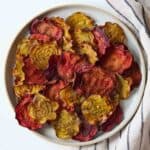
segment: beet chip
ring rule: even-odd
[[[35,19],[32,23],[30,29],[31,34],[41,34],[49,36],[50,39],[53,39],[58,41],[62,39],[63,32],[61,28],[60,28],[56,25],[51,20],[47,18],[46,18],[39,20],[40,19]]]
[[[43,34],[37,33],[35,34],[31,34],[30,39],[34,39],[37,40],[41,42],[48,42],[50,40],[49,36]]]
[[[108,73],[102,69],[97,67],[95,67],[91,69],[91,71],[84,73],[83,74],[80,78],[81,84],[78,79],[77,77],[78,82],[77,80],[78,83],[75,83],[76,87],[74,88],[78,91],[77,92],[79,91],[86,96],[88,96],[92,94],[98,94],[102,96],[105,95],[109,95],[115,87],[116,78],[113,74],[109,73]]]
[[[105,35],[103,30],[98,27],[95,27],[93,31],[94,37],[95,37],[95,41],[98,46],[98,53],[99,57],[100,57],[106,53],[106,49],[110,46],[109,40],[106,35]]]
[[[58,73],[60,77],[66,80],[72,80],[74,77],[74,69],[75,65],[77,62],[78,60],[79,62],[80,57],[76,54],[69,52],[64,52],[61,56],[60,60],[58,64],[58,68],[56,69],[58,69]]]
[[[133,62],[130,68],[124,72],[123,76],[128,80],[129,79],[130,80],[131,78],[131,87],[133,88],[139,85],[141,80],[141,75],[142,77],[140,70],[140,69],[137,63],[135,62]]]
[[[17,105],[15,109],[16,115],[16,119],[18,120],[19,124],[32,130],[34,130],[38,129],[42,127],[43,126],[30,117],[27,111],[28,104],[29,105],[32,101],[32,96],[28,95],[26,95],[26,96],[22,98],[22,99]]]
[[[24,65],[23,69],[25,73],[25,82],[28,84],[45,84],[47,82],[46,78],[44,74],[41,70],[38,70],[34,64],[33,64],[31,59],[30,58],[26,58],[25,60],[24,58],[24,64],[26,65]]]
[[[102,131],[107,132],[111,130],[122,121],[123,117],[123,112],[120,106],[118,106],[114,112],[106,122],[101,125],[101,127]]]
[[[80,125],[80,131],[77,135],[73,137],[73,139],[81,141],[88,141],[93,139],[97,133],[98,131],[98,129],[96,125],[91,125],[86,122],[86,121],[82,121],[84,122]]]
[[[112,47],[112,48],[108,54],[101,59],[101,66],[106,69],[110,71],[116,72],[121,74],[127,69],[131,66],[133,58],[130,52],[126,49],[124,45],[118,45],[114,47]]]

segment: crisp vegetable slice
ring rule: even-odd
[[[57,115],[56,114],[56,110],[57,110],[59,106],[57,102],[52,101],[44,96],[40,94],[36,94],[34,97],[33,102],[29,104],[28,109],[29,116],[34,119],[41,124],[43,124],[47,122],[48,121],[50,121],[55,120]]]
[[[56,130],[56,136],[62,139],[67,139],[71,138],[76,135],[78,134],[79,130],[80,121],[76,113],[72,113],[65,111],[67,110],[62,110],[58,119],[54,124],[55,132]]]
[[[124,43],[126,36],[125,38],[125,34],[122,28],[116,23],[106,22],[104,26],[103,27],[105,33],[110,40],[110,42],[114,44],[119,43]]]
[[[130,52],[126,49],[124,45],[120,44],[122,45],[118,45],[111,48],[109,53],[107,54],[109,55],[104,56],[102,60],[101,61],[101,66],[106,69],[110,71],[116,72],[121,74],[126,70],[132,65],[133,58]]]
[[[28,128],[32,130],[36,130],[37,129],[42,128],[42,124],[41,124],[29,116],[28,111],[28,107],[31,102],[32,104],[33,97],[31,95],[27,95],[23,97],[16,106],[15,109],[16,114],[16,118],[21,126],[27,127]]]
[[[85,14],[81,12],[78,12],[74,13],[66,19],[66,21],[71,27],[72,28],[88,29],[92,29],[94,26],[94,20]]]
[[[46,87],[42,85],[32,85],[22,84],[24,85],[14,86],[15,95],[19,98],[22,97],[27,94],[35,94],[44,89]]]
[[[92,95],[90,96],[82,103],[81,108],[83,115],[90,125],[91,124],[95,124],[99,122],[100,123],[105,122],[112,113],[114,108],[113,107],[109,101],[106,97],[102,97],[99,95]]]
[[[33,62],[38,68],[39,69],[43,70],[47,68],[48,66],[48,62],[51,55],[59,55],[61,54],[61,50],[58,47],[56,42],[49,42],[51,43],[46,43],[40,44],[36,46],[31,49],[30,57],[33,61]]]

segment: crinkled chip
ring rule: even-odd
[[[64,52],[61,56],[60,60],[57,67],[58,73],[61,78],[65,80],[69,80],[71,81],[74,77],[74,69],[75,65],[80,58],[79,55],[76,54],[71,52]]]
[[[15,65],[12,72],[15,82],[14,84],[17,85],[22,85],[24,80],[25,80],[25,73],[23,71],[24,64],[23,59],[23,57],[17,54],[16,55],[16,60]]]
[[[110,73],[108,73],[99,67],[100,68],[96,67],[92,68],[89,72],[83,73],[83,74],[80,78],[79,80],[81,81],[76,81],[79,83],[77,83],[75,88],[78,92],[79,89],[83,95],[88,96],[92,94],[99,94],[103,96],[104,95],[108,95],[113,91],[115,87],[116,79],[115,75],[114,75]]]
[[[106,121],[108,118],[112,113],[114,108],[113,107],[109,101],[106,97],[102,97],[99,95],[92,95],[90,96],[82,103],[81,108],[83,115],[90,125],[91,124],[95,124],[99,122],[101,123]]]
[[[122,76],[118,75],[117,77],[119,84],[118,91],[117,95],[118,93],[119,99],[124,99],[128,98],[131,90],[131,86],[129,81],[123,78]]]
[[[71,27],[72,28],[88,29],[92,29],[94,26],[94,20],[85,14],[81,12],[78,12],[74,13],[66,19],[66,21]]]
[[[60,100],[62,101],[63,105],[63,107],[67,109],[67,110],[74,111],[74,105],[76,102],[77,104],[80,98],[79,97],[73,89],[69,86],[67,87],[66,87],[60,91],[59,96],[60,94]]]
[[[44,70],[45,69],[48,67],[48,62],[51,55],[59,55],[61,54],[61,50],[58,47],[56,42],[49,42],[51,43],[46,43],[40,44],[36,46],[31,49],[30,57],[35,65],[39,68],[38,69]]]
[[[80,131],[77,135],[72,138],[79,141],[88,141],[93,139],[96,135],[98,131],[98,129],[96,125],[91,125],[85,121],[84,120],[80,126]]]
[[[97,45],[97,50],[99,57],[100,57],[105,54],[107,49],[110,45],[109,40],[102,29],[99,27],[95,27],[93,31],[94,36],[95,38],[95,42]]]
[[[30,39],[38,40],[39,41],[44,43],[50,41],[50,39],[48,35],[41,34],[39,33],[35,33],[37,34],[32,34],[30,35]]]
[[[83,43],[88,43],[92,45],[93,46],[95,46],[94,40],[94,36],[91,31],[87,30],[77,29],[75,29],[72,35],[73,37],[74,42],[79,45]]]
[[[27,38],[23,38],[19,43],[17,46],[17,51],[16,52],[18,55],[27,56],[29,55],[31,48],[38,44],[39,43],[35,40],[30,39],[26,37]]]
[[[138,65],[136,62],[133,62],[130,68],[124,72],[123,76],[129,81],[130,79],[131,82],[131,86],[132,88],[137,87],[140,83],[142,77],[139,66]]]
[[[79,48],[79,53],[81,54],[85,54],[86,55],[88,59],[91,64],[95,64],[98,59],[96,51],[92,48],[92,46],[86,43],[83,43]]]
[[[104,26],[103,27],[105,33],[110,40],[110,42],[114,44],[119,43],[124,43],[126,36],[125,38],[125,34],[122,28],[116,23],[106,22]]]
[[[63,81],[62,80],[58,81],[58,82],[54,84],[49,86],[46,92],[46,95],[51,99],[55,100],[59,100],[60,96],[59,97],[59,93],[64,87],[65,89],[66,83]]]
[[[70,50],[68,51],[72,50],[72,42],[71,35],[69,31],[70,31],[70,26],[66,23],[64,19],[59,17],[54,17],[50,19],[54,22],[56,23],[54,24],[57,24],[61,29],[62,27],[63,33],[63,50],[68,50],[66,51]]]
[[[79,130],[80,121],[76,113],[72,113],[65,111],[67,110],[62,110],[58,119],[54,124],[54,127],[56,132],[56,136],[59,138],[63,139],[67,139],[71,138],[76,135],[78,134]]]
[[[31,105],[33,98],[33,97],[29,95],[27,95],[23,97],[16,106],[15,109],[16,114],[16,118],[21,126],[27,127],[28,128],[32,130],[36,130],[37,129],[42,128],[42,124],[41,124],[29,116],[28,111],[28,107],[30,103]]]
[[[108,119],[107,121],[100,126],[101,130],[105,132],[111,131],[116,125],[120,124],[120,123],[123,119],[123,112],[120,106],[118,105],[116,109],[113,113]]]
[[[27,94],[35,94],[44,89],[46,87],[42,85],[29,85],[25,84],[27,85],[24,84],[23,85],[15,86],[14,87],[15,94],[18,98],[22,97]]]
[[[44,96],[40,94],[36,94],[34,97],[33,102],[29,104],[28,108],[29,116],[38,122],[38,123],[43,124],[47,122],[48,121],[50,121],[55,120],[57,115],[56,114],[56,110],[57,110],[59,106],[57,102],[52,101]]]
[[[33,20],[32,24],[31,25],[30,30],[31,34],[37,34],[37,33],[49,36],[50,39],[55,39],[53,40],[60,41],[62,39],[63,33],[62,29],[60,28],[53,22],[48,18],[42,18],[44,19],[39,20],[41,19],[37,19]]]
[[[116,72],[121,74],[131,66],[133,58],[130,52],[126,49],[124,45],[118,45],[116,46],[115,46],[111,48],[109,53],[107,54],[109,55],[104,56],[102,60],[101,58],[101,66],[106,69],[110,71]]]
[[[25,66],[24,64],[23,70],[25,74],[25,83],[28,84],[41,84],[39,85],[47,83],[47,80],[45,75],[43,71],[39,70],[33,63],[31,59],[32,58],[27,58],[23,60],[25,61],[24,62]]]

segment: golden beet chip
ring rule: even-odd
[[[60,94],[60,99],[61,99],[63,103],[63,107],[68,109],[68,110],[72,109],[70,110],[74,109],[74,104],[78,102],[79,100],[79,98],[75,91],[70,87],[68,87],[70,86],[66,87],[60,91],[59,96]]]
[[[24,64],[23,59],[23,57],[19,55],[16,54],[16,58],[15,67],[13,69],[13,76],[15,80],[15,85],[22,85],[24,80],[25,80],[25,75],[23,71]]]
[[[87,43],[88,43],[94,46],[94,36],[91,31],[88,31],[84,30],[86,31],[79,29],[75,29],[73,33],[73,36],[74,42],[78,44],[79,45],[86,42]]]
[[[71,28],[75,28],[86,29],[84,28],[90,29],[94,27],[94,20],[85,14],[81,12],[77,12],[75,13],[74,13],[70,16],[68,17],[66,21],[71,27]]]
[[[99,95],[92,95],[90,96],[82,103],[81,108],[83,115],[87,121],[91,124],[96,124],[98,122],[102,123],[102,122],[106,121],[108,117],[112,114],[114,108],[113,107],[113,106],[106,97],[102,97]]]
[[[72,41],[71,36],[69,30],[70,30],[70,26],[66,23],[64,19],[59,17],[54,17],[50,19],[58,26],[62,29],[63,29],[64,33],[63,38],[63,50],[70,50],[68,51],[72,50]]]
[[[39,69],[43,70],[47,68],[48,67],[48,63],[50,56],[54,54],[55,55],[59,55],[61,54],[61,50],[59,48],[58,50],[57,44],[56,42],[52,42],[50,43],[45,43],[37,45],[31,49],[31,53],[29,54],[31,59],[33,60],[33,62],[38,68]]]
[[[19,43],[17,46],[17,54],[25,56],[28,56],[30,52],[31,48],[38,44],[39,43],[35,40],[27,38],[23,38]]]
[[[129,94],[130,94],[131,86],[129,81],[124,79],[122,76],[118,75],[117,78],[118,76],[119,86],[118,90],[119,98],[120,99],[124,99],[128,98]]]
[[[76,113],[72,113],[65,111],[67,110],[62,110],[58,119],[55,123],[54,121],[54,127],[56,132],[56,136],[59,138],[63,139],[67,139],[71,138],[76,135],[78,134],[79,130],[80,121],[79,118],[78,118]]]
[[[14,86],[14,89],[16,96],[20,98],[21,97],[27,94],[35,94],[44,89],[46,87],[42,85],[21,85],[19,86]]]
[[[41,124],[43,124],[47,121],[55,120],[56,118],[56,112],[55,112],[58,108],[59,106],[57,102],[52,101],[44,96],[40,94],[36,94],[34,98],[32,103],[30,104],[29,104],[28,108],[29,116],[34,119]]]
[[[126,37],[125,36],[123,29],[116,23],[106,22],[106,23],[103,28],[105,33],[109,39],[110,39],[111,43],[115,44],[118,43],[124,43]]]
[[[87,57],[89,61],[91,64],[95,64],[95,63],[98,59],[96,51],[92,48],[92,46],[86,43],[85,43],[81,45],[79,49],[79,53],[82,54],[88,55],[87,56]]]

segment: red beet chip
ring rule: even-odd
[[[74,70],[76,64],[80,59],[79,55],[75,54],[71,52],[64,52],[61,56],[60,60],[57,67],[58,73],[61,78],[65,80],[72,81],[74,78],[75,73]]]
[[[122,45],[117,45],[113,47],[111,47],[111,48],[107,54],[108,55],[103,56],[100,62],[101,62],[101,66],[106,69],[110,71],[116,72],[121,74],[131,66],[133,58],[131,53],[127,50],[125,46],[121,44]]]
[[[100,57],[106,53],[106,49],[110,46],[109,40],[102,29],[99,27],[95,27],[93,31],[94,37],[95,37],[95,41],[98,47],[97,46],[98,50],[97,50],[99,57]]]
[[[61,90],[62,89],[65,87],[66,87],[66,85],[64,81],[61,80],[56,83],[50,86],[49,87],[46,91],[46,94],[50,99],[55,100],[59,100],[59,93]]]
[[[103,96],[104,95],[109,95],[115,88],[116,79],[115,75],[107,72],[99,67],[95,67],[91,69],[91,71],[84,73],[80,76],[76,78],[75,85],[74,87],[78,94],[82,94],[86,96],[88,96],[92,94],[99,94]]]
[[[48,81],[47,80],[45,76],[43,71],[37,69],[37,67],[33,64],[31,59],[29,58],[25,58],[24,61],[24,65],[23,70],[25,73],[25,82],[28,84],[44,84]]]
[[[116,109],[113,114],[109,117],[107,121],[101,125],[101,130],[105,132],[107,132],[111,130],[123,120],[123,112],[120,106],[118,105]]]
[[[81,125],[80,127],[80,131],[77,135],[72,138],[79,141],[88,141],[93,139],[96,135],[98,131],[98,129],[96,125],[91,125],[84,121]]]
[[[15,110],[16,114],[16,118],[21,126],[27,127],[28,128],[32,130],[34,130],[38,129],[42,127],[42,125],[37,122],[28,115],[27,109],[28,105],[32,102],[32,96],[28,95],[27,95],[23,97],[22,100],[21,99],[17,105],[16,104]]]
[[[141,80],[142,75],[141,74],[140,69],[137,63],[135,62],[133,62],[130,68],[124,72],[123,76],[126,78],[128,78],[132,80],[131,83],[132,81],[131,86],[133,88],[139,85]]]
[[[38,33],[34,34],[31,34],[30,39],[34,39],[44,43],[44,42],[48,42],[50,40],[49,36]]]
[[[30,29],[31,34],[41,34],[49,36],[50,39],[53,39],[58,41],[62,39],[63,33],[62,29],[56,25],[51,20],[47,18],[46,18],[39,20],[40,19],[35,19],[32,23]]]

